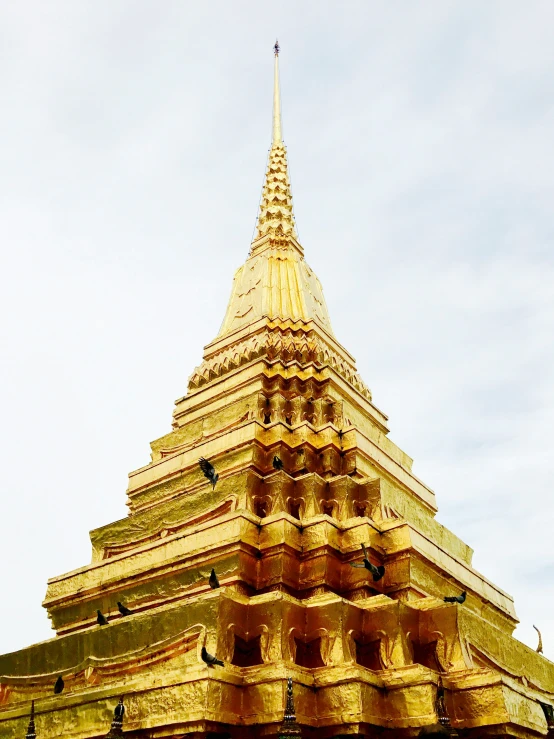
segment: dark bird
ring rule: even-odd
[[[363,563],[355,563],[351,562],[350,565],[356,568],[364,568],[368,570],[372,574],[374,583],[378,581],[382,578],[385,573],[385,567],[382,565],[376,566],[372,564],[369,560],[365,546],[362,542],[362,548],[364,556]]]
[[[212,567],[211,573],[209,579],[209,584],[212,589],[220,588],[220,584],[214,569]]]
[[[108,625],[108,619],[104,616],[100,610],[97,610],[97,623],[102,626],[104,625]]]
[[[457,603],[461,604],[465,602],[466,598],[466,591],[464,591],[458,596],[448,596],[444,597],[444,602],[451,603]]]
[[[212,666],[218,665],[223,667],[225,662],[223,662],[207,652],[207,651],[204,645],[201,651],[201,658],[207,665]]]
[[[537,647],[536,652],[539,653],[543,653],[543,649],[542,636],[540,630],[534,625],[533,624],[533,628],[537,631],[539,638],[538,646]]]
[[[124,616],[132,615],[132,611],[123,604],[122,603],[118,601],[117,604],[119,612]]]
[[[272,462],[274,470],[283,470],[284,465],[282,461],[279,457],[275,455],[273,458],[273,462]]]
[[[64,689],[64,681],[61,675],[57,678],[54,688],[54,693],[57,694],[61,694]]]
[[[202,456],[199,460],[199,465],[204,475],[212,484],[212,489],[215,489],[216,484],[220,476],[215,472],[215,469],[211,463]]]

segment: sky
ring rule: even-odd
[[[552,51],[553,3],[549,0],[347,2],[225,2],[28,0],[0,5],[0,361],[1,555],[0,654],[54,636],[42,603],[47,579],[90,562],[89,530],[125,516],[127,473],[149,462],[150,442],[170,431],[172,407],[223,319],[234,273],[248,255],[271,136],[273,42],[279,37],[284,140],[287,144],[297,225],[306,258],[322,282],[336,337],[352,353],[375,402],[390,418],[390,438],[414,459],[413,472],[436,492],[440,520],[474,549],[474,567],[515,597],[519,639],[535,648],[534,623],[542,630],[546,656],[554,660],[554,557],[553,536],[554,424],[554,143],[554,55]]]

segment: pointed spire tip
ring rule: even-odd
[[[279,81],[279,52],[280,48],[277,40],[274,46],[275,57],[274,70],[274,90],[273,113],[273,138],[272,142],[273,144],[282,142],[281,117],[280,88]]]

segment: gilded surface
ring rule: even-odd
[[[436,723],[439,689],[452,727],[468,737],[511,735],[523,738],[548,734],[543,705],[554,703],[554,664],[510,636],[517,622],[512,598],[472,568],[472,549],[436,520],[435,493],[412,473],[412,460],[388,438],[387,417],[374,405],[349,353],[334,338],[319,281],[307,266],[295,232],[286,156],[282,134],[276,65],[274,133],[256,235],[247,262],[237,274],[222,331],[208,347],[190,381],[188,394],[176,402],[171,432],[152,443],[151,462],[130,474],[128,490],[129,517],[91,531],[91,564],[49,580],[45,602],[56,637],[0,658],[0,738],[20,739],[28,726],[31,699],[35,700],[37,738],[66,736],[78,739],[106,736],[119,696],[125,699],[124,734],[135,737],[205,737],[209,732],[243,739],[276,736],[283,720],[287,677],[293,678],[296,716],[305,737],[370,736],[413,736],[423,726]],[[377,582],[350,563],[361,561],[363,542],[374,565],[385,565],[385,576]],[[214,490],[197,466],[201,455],[212,461],[220,477]],[[225,662],[225,667],[208,667],[201,659],[202,646]],[[445,604],[443,597],[467,590],[465,604]],[[215,567],[221,587],[212,591],[207,578]],[[66,683],[62,694],[53,694],[53,686],[60,675]],[[107,627],[96,624],[97,608],[109,618]],[[122,617],[118,600],[133,611]],[[284,469],[273,469],[275,455]]]

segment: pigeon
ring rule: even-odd
[[[109,624],[108,619],[104,616],[100,610],[97,610],[97,623],[102,626]]]
[[[215,489],[216,484],[220,476],[215,472],[215,469],[211,463],[202,456],[199,460],[199,464],[201,469],[205,476],[212,484],[212,489]]]
[[[212,589],[220,588],[220,584],[214,569],[212,567],[211,573],[209,579],[209,584]]]
[[[374,583],[378,581],[382,578],[385,573],[385,567],[381,565],[377,566],[373,565],[369,560],[365,546],[362,542],[362,548],[364,555],[363,563],[355,563],[351,562],[350,565],[356,568],[364,568],[368,570],[372,574]]]
[[[283,470],[284,465],[282,461],[279,457],[275,455],[273,458],[273,462],[272,462],[274,470]]]
[[[218,665],[223,667],[225,662],[223,662],[207,652],[207,651],[204,645],[201,651],[201,658],[207,665],[212,666]]]
[[[543,649],[542,636],[540,630],[534,625],[533,624],[533,628],[537,631],[539,638],[538,646],[537,647],[536,652],[540,654],[541,653],[543,653]]]
[[[457,603],[461,604],[465,602],[466,598],[466,591],[464,591],[458,596],[453,596],[449,597],[449,596],[444,597],[444,602],[451,603]]]
[[[132,611],[125,606],[125,605],[118,601],[117,603],[118,609],[122,616],[127,616],[132,614]]]
[[[54,688],[54,693],[57,694],[61,694],[64,689],[64,681],[61,675],[57,678]]]

